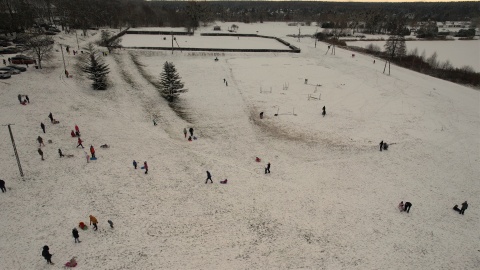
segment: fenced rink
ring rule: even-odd
[[[175,39],[173,43],[173,48],[182,48],[189,49],[193,48],[214,49],[235,49],[258,50],[290,50],[289,47],[274,39],[269,38],[255,37],[221,36],[174,36]],[[172,35],[155,35],[133,34],[125,34],[122,38],[121,46],[126,47],[137,47],[160,48],[172,48]]]

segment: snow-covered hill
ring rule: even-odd
[[[390,76],[383,74],[383,64],[367,56],[336,49],[336,55],[326,54],[327,45],[285,37],[290,30],[278,30],[285,25],[268,24],[272,30],[302,50],[301,54],[221,53],[216,63],[212,53],[145,51],[119,51],[104,58],[111,70],[109,90],[96,92],[75,68],[79,56],[65,55],[71,78],[65,78],[61,53],[56,51],[54,59],[41,70],[34,69],[0,82],[0,124],[11,124],[25,177],[20,178],[7,127],[0,128],[0,178],[6,181],[7,192],[0,195],[1,212],[0,227],[0,264],[2,269],[58,269],[73,256],[77,257],[78,269],[473,269],[480,268],[479,223],[480,96],[479,91],[393,66]],[[172,110],[144,75],[158,78],[165,60],[173,62],[189,91],[182,95],[182,114]],[[80,230],[80,243],[76,245],[70,231],[82,221],[88,224],[89,214],[98,218],[99,230]],[[85,149],[76,148],[76,139],[69,136],[76,123],[80,128]],[[40,253],[44,244],[49,246],[56,266],[47,265]],[[45,161],[37,153],[37,136],[53,141],[43,148]],[[95,147],[98,160],[86,163],[85,152],[91,144]],[[188,142],[182,134],[184,128],[193,127],[198,140]],[[413,203],[410,213],[400,213],[396,207],[401,200]],[[133,169],[132,160],[149,163],[149,173]],[[463,216],[451,209],[466,200],[471,204]],[[76,46],[75,35],[55,37],[64,44]],[[28,94],[31,104],[18,105],[17,94]],[[383,140],[391,144],[389,150],[380,153],[378,143]],[[214,183],[205,184],[207,170],[212,172]],[[48,118],[49,111],[60,123],[53,126]],[[271,174],[264,175],[266,162],[271,162]],[[143,75],[134,63],[134,59],[143,63]],[[262,34],[269,34],[266,25],[251,25],[261,27]],[[73,158],[58,156],[58,148]],[[42,121],[47,126],[45,135],[39,127]],[[112,230],[107,222],[110,218],[116,227]],[[327,113],[325,117],[320,114],[324,105]],[[222,179],[228,179],[228,185],[219,184]],[[111,145],[107,150],[99,147],[103,144]]]

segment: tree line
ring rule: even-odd
[[[0,30],[7,33],[13,33],[25,30],[33,26],[35,22],[42,22],[60,25],[63,29],[69,28],[86,30],[95,27],[108,27],[113,28],[154,26],[185,27],[193,30],[201,24],[207,24],[216,20],[251,23],[269,21],[297,21],[323,23],[329,23],[339,19],[351,22],[355,27],[363,22],[370,33],[379,33],[388,29],[388,21],[404,16],[411,23],[422,21],[479,21],[480,7],[477,2],[448,2],[444,3],[422,2],[385,3],[325,2],[289,1],[177,1],[112,0],[8,0],[0,0]]]

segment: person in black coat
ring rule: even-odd
[[[404,210],[405,212],[409,213],[409,211],[412,205],[410,202],[406,202],[404,206],[405,207]]]
[[[208,180],[210,180],[212,184],[213,182],[213,181],[211,177],[212,177],[209,171],[206,171],[207,175],[207,178],[205,184],[207,184]]]
[[[5,183],[5,181],[0,179],[0,188],[2,191],[2,193],[6,192]]]
[[[189,129],[190,135],[193,136],[193,133],[194,131],[192,127],[190,128]]]
[[[322,109],[323,110],[322,112],[323,118],[326,114],[326,109],[324,105]]]
[[[50,119],[52,123],[53,121],[53,116],[51,112],[50,112],[48,116]]]
[[[463,204],[462,202],[462,206],[459,213],[463,215],[464,215],[465,210],[468,208],[468,205],[466,200]]]
[[[383,145],[384,144],[383,140],[382,140],[379,145],[380,145],[380,151],[382,151]]]
[[[270,165],[271,167],[270,161],[267,165],[267,167],[265,169],[265,174],[270,173]]]
[[[58,149],[58,151],[60,158],[63,157],[64,157],[64,155],[61,150],[62,149]]]
[[[45,132],[45,124],[44,126],[43,122],[41,122],[41,125],[40,125],[43,131],[44,134]]]
[[[73,228],[72,233],[73,236],[75,240],[75,243],[80,243],[81,241],[79,239],[79,233],[77,229],[75,228]]]
[[[53,254],[50,254],[49,251],[49,247],[45,245],[43,248],[42,255],[47,261],[47,263],[51,264],[51,265],[55,264],[51,261],[51,258]]]

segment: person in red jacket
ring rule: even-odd
[[[91,157],[94,158],[95,158],[95,150],[93,146],[91,144],[90,149]]]
[[[72,129],[71,133],[71,137],[76,137],[76,135],[74,131]],[[53,123],[53,120],[52,121]]]
[[[83,148],[85,147],[82,145],[83,140],[82,142],[81,138],[78,138],[78,142],[77,149],[79,145],[80,146]]]
[[[144,163],[145,174],[148,174],[148,166],[146,160]]]
[[[79,128],[76,124],[75,126],[75,130],[77,133],[81,133],[79,131]]]

